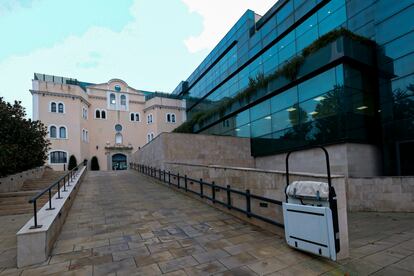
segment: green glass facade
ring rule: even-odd
[[[414,103],[414,19],[414,0],[395,1],[389,0],[280,0],[262,17],[248,10],[223,39],[186,81],[181,83],[173,93],[185,97],[187,101],[187,112],[192,131],[196,133],[245,137],[251,137],[253,157],[282,153],[294,149],[347,142],[375,144],[383,150],[384,174],[414,174]]]

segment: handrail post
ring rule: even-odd
[[[187,178],[187,175],[184,176],[185,192],[186,191],[187,193],[188,189]]]
[[[177,173],[177,186],[179,190],[180,188],[180,175],[181,174]]]
[[[168,172],[168,183],[170,186],[171,182],[171,175],[169,170]]]
[[[165,184],[166,180],[166,173],[164,169],[163,171],[163,181]]]
[[[52,210],[56,208],[52,208],[52,200],[51,189],[50,187],[48,191],[49,201],[49,208],[45,210]]]
[[[251,218],[251,200],[250,191],[248,188],[246,191],[246,211],[247,217]]]
[[[230,185],[227,185],[227,208],[230,209],[232,208],[231,203],[231,196]]]
[[[216,197],[215,190],[215,183],[216,182],[212,181],[212,187],[211,185],[212,189],[212,201],[214,205],[216,201],[215,198]]]
[[[66,178],[64,175],[63,180],[63,187],[64,187],[63,191],[66,192],[66,186],[65,181],[66,183],[65,178]]]
[[[161,176],[162,178],[161,171],[161,167],[159,170],[159,179],[161,182]]]
[[[38,225],[37,218],[37,200],[36,198],[33,202],[34,218],[34,225],[29,228],[32,229],[41,228],[42,226],[43,225]]]
[[[60,181],[56,182],[59,184],[57,184],[58,188],[58,195],[57,199],[62,199],[62,198],[60,194]]]
[[[200,180],[200,197],[203,198],[203,181],[201,177]]]

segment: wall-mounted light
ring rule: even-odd
[[[96,150],[100,149],[99,148],[98,144],[97,146],[96,144]]]

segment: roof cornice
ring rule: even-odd
[[[82,96],[65,93],[48,91],[36,90],[29,90],[33,96],[33,94],[39,94],[51,96],[61,97],[66,98],[78,99],[82,102],[85,103],[88,107],[91,106],[91,105],[88,100],[87,100],[83,97]]]

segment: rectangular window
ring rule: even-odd
[[[259,118],[266,116],[270,114],[270,100],[267,100],[263,102],[254,106],[250,109],[250,117],[252,121],[253,121]]]
[[[54,164],[58,164],[67,163],[67,156],[66,152],[59,151],[55,151],[50,153],[50,163]]]
[[[297,125],[298,121],[297,114],[297,110],[292,108],[293,109],[279,111],[279,112],[272,114],[272,130],[273,132],[292,127],[292,126]]]
[[[271,110],[272,112],[276,112],[281,110],[285,110],[287,109],[298,102],[297,87],[295,86],[271,98]]]
[[[258,137],[271,133],[271,115],[264,117],[251,123],[251,136],[254,137]]]
[[[298,85],[299,102],[312,98],[327,92],[333,89],[336,83],[335,72],[335,68],[333,68]]]

